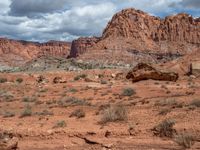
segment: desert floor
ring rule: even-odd
[[[114,75],[124,70],[90,70],[78,72],[67,72],[61,71],[57,72],[17,73],[0,73],[0,79],[4,78],[8,81],[0,83],[0,131],[5,131],[14,135],[18,140],[18,148],[21,150],[79,150],[113,149],[114,150],[161,150],[166,149],[183,150],[183,145],[176,143],[177,135],[181,133],[193,135],[196,140],[190,149],[200,149],[200,80],[196,78],[182,77],[176,82],[157,81],[149,80],[133,83],[125,79],[125,77],[116,78]],[[172,127],[177,131],[173,137],[168,137],[156,135],[154,128],[156,126],[166,119],[173,120],[176,124]],[[121,118],[113,120],[105,119],[106,111],[109,116],[109,110],[113,110],[119,107],[123,112]],[[56,82],[55,77],[60,77]],[[41,81],[37,80],[41,77]]]

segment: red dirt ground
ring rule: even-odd
[[[20,150],[79,150],[111,149],[116,150],[155,150],[170,149],[179,150],[183,148],[176,143],[172,138],[162,138],[154,135],[152,129],[161,122],[166,119],[172,119],[176,121],[175,128],[178,133],[186,131],[198,137],[191,149],[200,149],[200,143],[199,139],[200,131],[200,111],[199,107],[193,107],[190,103],[195,99],[199,99],[200,93],[200,80],[187,77],[182,77],[176,82],[153,81],[153,80],[142,81],[134,84],[126,79],[116,79],[110,76],[124,70],[89,70],[91,71],[73,72],[52,72],[30,73],[1,73],[0,78],[7,78],[8,82],[0,83],[0,130],[11,132],[19,139],[18,146]],[[113,105],[117,104],[125,107],[128,113],[128,119],[124,121],[119,121],[103,124],[100,123],[102,115],[101,109],[109,104]],[[73,105],[65,105],[58,103],[63,99],[65,99],[73,97],[83,100],[88,103]],[[85,117],[81,118],[69,117],[72,112],[78,109],[82,109],[85,113]],[[31,116],[24,117],[20,117],[27,104],[32,108],[32,112]],[[122,96],[122,91],[126,88],[131,88],[135,90],[136,94],[129,96]],[[49,81],[46,83],[38,83],[36,80],[39,75],[43,76]],[[81,74],[87,74],[87,79],[74,80],[74,77]],[[67,83],[53,83],[54,77],[60,77]],[[54,128],[58,121],[64,121],[67,126]],[[5,112],[11,112],[15,114],[13,117],[5,118]],[[45,110],[54,114],[52,115],[37,114]],[[164,115],[158,113],[165,109],[169,109],[168,113]],[[17,78],[22,78],[24,82],[20,83],[15,82]],[[32,97],[36,98],[31,102],[23,102],[31,100]],[[107,81],[102,85],[101,80]],[[161,104],[166,100],[167,104]]]

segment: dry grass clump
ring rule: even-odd
[[[169,119],[162,121],[162,122],[153,128],[153,131],[156,136],[165,137],[167,137],[172,138],[176,132],[176,130],[172,127],[175,125],[175,121],[171,119]]]
[[[70,117],[82,118],[85,117],[85,113],[82,109],[78,109],[74,111],[70,114],[69,118]]]
[[[178,144],[184,148],[191,148],[194,144],[196,139],[195,138],[192,134],[186,133],[180,133],[182,134],[177,134],[179,135],[175,136],[174,141]]]
[[[200,107],[200,100],[196,99],[194,100],[190,103],[191,106]]]
[[[104,124],[110,122],[123,121],[127,120],[128,116],[127,118],[127,110],[124,106],[120,105],[113,105],[115,106],[111,106],[107,108],[103,111],[103,115],[100,122]]]

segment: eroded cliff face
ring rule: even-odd
[[[32,42],[20,41],[12,40],[4,38],[0,38],[0,62],[9,65],[16,66],[21,65],[29,61],[38,57],[47,56],[62,57],[66,57],[69,55],[70,49],[70,43],[64,42],[51,41],[46,43],[36,43]]]
[[[166,53],[179,54],[183,55],[199,49],[200,47],[200,19],[198,18],[194,19],[193,17],[189,15],[184,13],[166,17],[167,18],[162,19],[158,17],[151,16],[143,11],[132,9],[125,9],[113,16],[113,17],[103,32],[102,36],[96,43],[89,47],[86,46],[86,50],[83,50],[89,53],[93,53],[93,50],[109,50],[132,51],[147,52]],[[79,48],[79,44],[72,47],[71,53],[76,53],[76,55],[72,55],[75,57],[84,52]],[[82,37],[80,41],[85,41]],[[79,43],[79,38],[76,42]]]
[[[71,47],[70,56],[69,54],[70,59],[72,57],[77,57],[82,54],[85,53],[88,48],[90,48],[96,44],[99,40],[98,38],[93,37],[91,38],[80,38],[76,40],[73,41]]]

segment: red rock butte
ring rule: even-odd
[[[161,18],[152,16],[142,11],[131,8],[130,9],[126,9],[114,15],[113,17],[104,30],[102,36],[98,38],[81,38],[73,41],[71,50],[70,57],[76,57],[81,55],[84,53],[89,53],[92,55],[93,52],[97,52],[105,50],[121,50],[122,52],[129,51],[151,52],[162,53],[186,54],[192,51],[199,50],[200,46],[200,18],[194,18],[190,15],[182,13],[176,15],[168,16],[162,19]]]

